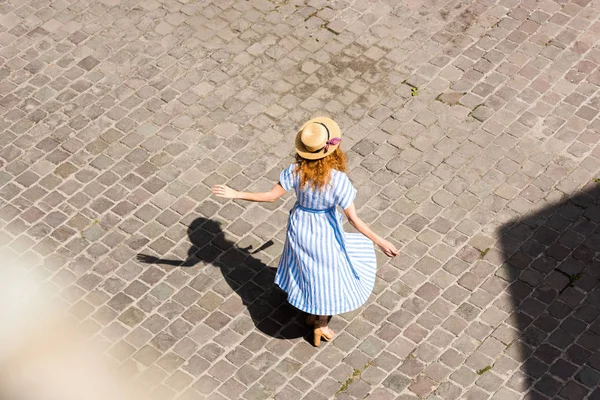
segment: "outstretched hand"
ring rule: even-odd
[[[399,251],[392,243],[386,240],[382,240],[382,242],[378,244],[381,250],[386,256],[391,257],[398,255]]]
[[[218,197],[232,199],[237,197],[237,192],[234,190],[224,185],[216,185],[211,188],[212,193]]]

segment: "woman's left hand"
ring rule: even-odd
[[[378,245],[384,254],[389,257],[393,257],[397,255],[399,252],[392,243],[386,240],[382,240],[380,244],[379,242]]]
[[[224,185],[216,185],[211,188],[213,194],[219,197],[231,199],[233,199],[237,198],[237,191],[234,190]]]

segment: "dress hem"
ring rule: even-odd
[[[290,302],[290,296],[288,292],[276,282],[275,283],[281,290],[285,292],[287,296],[286,299],[288,303],[297,309],[306,313],[313,315],[326,315],[328,316],[337,315],[353,311],[359,308],[365,304],[370,296],[372,292],[372,288],[374,287],[374,283],[369,291],[369,295],[362,301],[358,305],[349,307],[347,309],[335,310],[321,311],[317,311],[313,309],[309,309],[305,307],[301,307],[293,303],[293,298]]]

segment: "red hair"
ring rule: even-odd
[[[308,184],[314,189],[321,189],[328,183],[331,177],[331,170],[334,169],[342,172],[346,172],[346,155],[338,147],[333,153],[323,158],[315,160],[309,160],[304,158],[297,154],[296,157],[296,172],[298,172],[300,177],[300,186],[301,188]]]

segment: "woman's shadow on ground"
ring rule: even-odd
[[[192,267],[201,262],[208,264],[220,269],[225,281],[243,301],[256,327],[262,332],[272,337],[284,339],[289,339],[307,336],[308,330],[301,321],[303,317],[301,312],[289,304],[286,300],[286,294],[274,284],[275,268],[270,267],[253,255],[272,245],[271,240],[252,252],[250,248],[240,248],[230,241],[226,240],[219,223],[205,218],[200,217],[191,222],[188,228],[188,236],[191,244],[187,259],[183,260],[169,259],[161,259],[150,255],[138,254],[138,260],[144,263],[169,265],[183,267]]]

